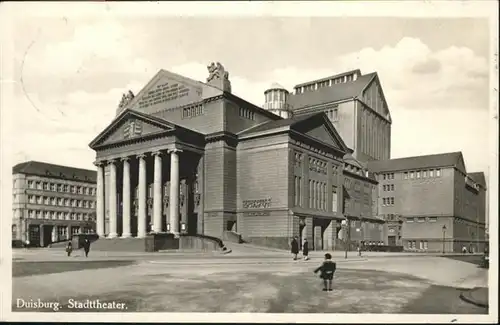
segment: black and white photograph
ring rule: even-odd
[[[130,2],[4,3],[0,6],[1,41],[0,104],[1,208],[1,321],[75,321],[250,322],[475,322],[498,322],[498,2],[490,1]]]

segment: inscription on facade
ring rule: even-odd
[[[243,208],[248,209],[271,208],[271,198],[266,198],[264,199],[248,200],[244,200],[243,203]]]
[[[247,216],[270,216],[270,212],[264,212],[258,211],[260,212],[248,212],[243,215]]]
[[[141,99],[138,104],[140,108],[144,108],[162,103],[180,98],[185,97],[189,95],[190,89],[182,84],[176,83],[168,83],[168,82],[156,86],[156,88],[147,92]]]

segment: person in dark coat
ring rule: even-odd
[[[302,251],[304,260],[308,260],[309,259],[308,254],[309,250],[308,243],[307,239],[304,239]]]
[[[294,260],[297,260],[297,256],[299,252],[299,244],[297,238],[298,237],[294,237],[291,242],[291,252],[294,256]]]
[[[88,257],[88,254],[90,250],[90,241],[86,238],[84,241],[83,246],[85,254],[85,257]]]
[[[334,274],[336,270],[336,263],[331,260],[332,258],[331,254],[327,253],[325,255],[325,260],[321,266],[314,270],[315,275],[319,270],[321,272],[319,277],[323,279],[324,286],[323,291],[332,291],[332,282]]]
[[[71,254],[73,249],[72,246],[72,242],[70,241],[68,241],[68,243],[66,247],[67,256],[69,257]]]

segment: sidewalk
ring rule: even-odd
[[[460,294],[460,298],[465,301],[474,305],[481,307],[487,308],[489,307],[488,302],[488,288],[476,288],[470,290],[464,291]]]

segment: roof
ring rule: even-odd
[[[378,161],[368,161],[368,168],[370,171],[379,173],[382,172],[401,171],[406,170],[426,168],[447,167],[453,167],[459,164],[460,159],[462,159],[462,152],[452,152],[450,153],[445,153],[429,155],[409,157]]]
[[[305,120],[314,115],[319,113],[312,113],[310,114],[304,114],[292,117],[287,119],[282,119],[271,121],[267,121],[250,128],[244,130],[237,134],[242,135],[253,133],[266,131],[283,127],[287,127],[297,122]]]
[[[21,174],[35,175],[40,176],[58,178],[70,180],[84,181],[96,183],[97,181],[97,171],[84,169],[67,166],[59,165],[36,161],[26,161],[28,162],[21,163],[14,166],[12,170],[14,174],[20,173]]]
[[[278,83],[274,82],[270,85],[270,86],[265,92],[265,93],[272,90],[284,90],[288,92],[288,90],[284,87]]]
[[[473,172],[467,174],[473,181],[484,187],[486,187],[486,185],[485,174],[482,172]]]
[[[295,86],[294,85],[294,89],[300,87],[325,81],[326,81],[348,75],[356,74],[359,76],[361,75],[361,71],[358,69],[354,69],[356,70],[353,70],[345,72],[331,76],[307,82],[302,83]]]
[[[294,110],[304,107],[323,104],[333,102],[354,98],[360,96],[362,92],[375,77],[378,74],[375,72],[359,76],[356,80],[343,83],[334,84],[331,86],[325,87],[312,91],[306,91],[302,93],[290,95],[288,101]]]
[[[269,131],[272,133],[274,130],[278,131],[288,131],[292,129],[300,133],[307,132],[305,129],[310,129],[321,124],[325,126],[330,134],[335,140],[340,149],[345,152],[350,152],[352,151],[345,143],[324,112],[316,112],[315,113],[303,114],[286,119],[280,119],[272,121],[267,121],[239,132],[237,136],[244,138],[244,136]],[[318,139],[321,143],[321,139]]]

